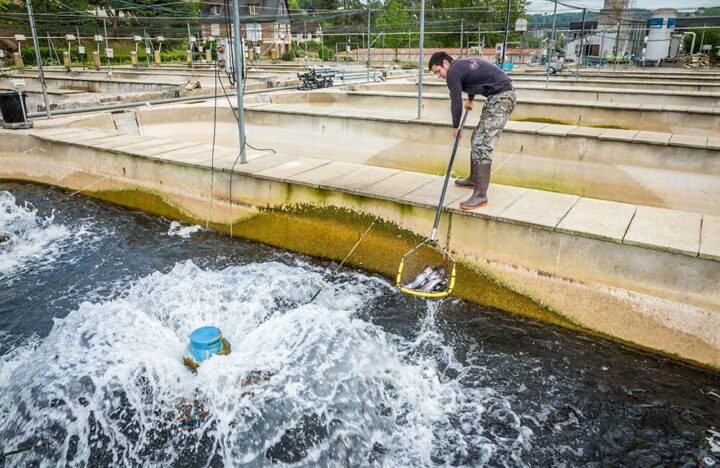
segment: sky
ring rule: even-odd
[[[634,0],[634,6],[638,8],[653,9],[665,7],[673,8],[681,10],[693,10],[700,7],[720,6],[720,0]],[[603,5],[603,0],[557,0],[567,4],[587,8],[593,10],[599,10]],[[532,13],[539,12],[553,11],[554,5],[551,0],[533,0],[527,10]],[[570,11],[571,9],[558,5],[558,11]]]

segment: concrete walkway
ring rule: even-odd
[[[487,218],[495,221],[523,225],[588,238],[720,261],[720,217],[701,214],[599,200],[572,195],[495,184],[491,184],[489,195],[491,202],[487,207],[470,212],[461,211],[459,204],[470,192],[450,185],[444,209],[461,216]],[[214,169],[228,170],[262,179],[273,180],[343,192],[433,209],[439,197],[443,177],[395,169],[320,158],[301,157],[265,151],[248,150],[248,164],[237,164],[237,149],[217,146],[213,155],[211,146],[168,139],[126,135],[83,128],[32,129],[32,135],[43,140],[168,161],[183,165],[209,167],[212,159]]]

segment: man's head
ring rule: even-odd
[[[448,69],[453,61],[453,59],[450,55],[443,51],[441,51],[433,54],[430,59],[428,64],[429,70],[435,74],[439,78],[446,79]]]

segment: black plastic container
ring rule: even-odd
[[[18,91],[5,91],[0,93],[0,112],[5,123],[26,123],[27,107],[26,103],[27,93],[22,92],[22,103]]]

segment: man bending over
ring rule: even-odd
[[[469,178],[455,180],[455,186],[466,188],[472,188],[473,192],[470,198],[460,203],[462,210],[471,210],[487,205],[487,189],[489,185],[493,150],[507,121],[515,106],[517,98],[510,78],[496,66],[479,58],[469,58],[454,60],[445,51],[433,53],[429,61],[429,68],[438,78],[445,79],[449,89],[453,130],[453,136],[457,138],[460,133],[460,124],[462,108],[462,92],[467,93],[468,99],[464,106],[468,109],[472,109],[474,96],[479,94],[485,96],[486,100],[479,123],[472,133],[471,146],[471,169]]]

